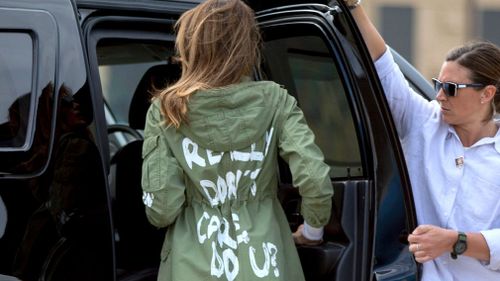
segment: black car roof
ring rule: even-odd
[[[77,6],[92,7],[104,7],[109,8],[127,6],[141,6],[143,5],[148,6],[165,5],[166,2],[171,6],[179,5],[184,7],[199,4],[205,0],[76,0]],[[328,5],[332,0],[243,0],[246,2],[256,11],[260,11],[266,9],[273,8],[281,6],[299,4],[311,4],[311,3]]]
[[[178,10],[185,10],[190,8],[204,1],[202,0],[163,0],[165,1],[157,0],[75,0],[77,7],[81,8],[102,9],[121,9],[145,10],[149,10],[154,11],[157,7],[160,11],[164,8]]]

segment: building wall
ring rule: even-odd
[[[424,76],[429,78],[437,76],[446,53],[453,47],[475,39],[485,39],[500,45],[500,0],[368,0],[364,0],[363,5],[373,21],[390,45],[405,46],[396,40],[405,40],[412,43],[410,50],[411,55],[407,57]],[[411,31],[407,39],[390,26],[404,25],[408,20],[401,21],[401,16],[393,12],[399,9],[386,9],[389,8],[404,8],[403,11],[412,10],[403,14],[411,14],[411,27],[402,29]],[[401,50],[405,54],[409,52],[406,50]],[[384,30],[384,26],[389,30]]]

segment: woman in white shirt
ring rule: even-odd
[[[345,0],[365,40],[383,86],[402,143],[411,180],[419,226],[409,235],[410,249],[418,262],[423,263],[423,280],[500,280],[500,120],[495,120],[496,111],[500,111],[500,49],[496,45],[485,42],[469,43],[451,50],[446,57],[439,74],[433,81],[437,93],[436,100],[429,102],[421,97],[412,90],[394,61],[383,39],[369,19],[358,1]]]

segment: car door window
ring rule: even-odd
[[[139,138],[144,126],[145,116],[150,100],[156,91],[160,90],[177,79],[181,69],[172,63],[173,47],[173,42],[136,40],[130,39],[103,39],[98,42],[96,49],[102,93],[106,103],[107,122],[110,129],[109,140],[111,157],[122,147],[132,140]]]
[[[160,42],[149,42],[130,40],[113,40],[102,40],[98,43],[97,48],[100,78],[103,95],[116,123],[129,124],[128,114],[133,96],[141,79],[148,69],[160,64],[166,64],[168,59],[172,54],[172,47]]]
[[[19,148],[26,145],[28,125],[31,119],[30,115],[32,75],[33,69],[33,41],[28,33],[10,32],[2,32],[0,35],[0,147],[9,148]]]
[[[326,44],[320,36],[313,36],[309,34],[317,33],[316,29],[311,29],[303,35],[299,33],[295,36],[280,38],[279,34],[273,34],[272,30],[267,30],[267,36],[272,38],[265,41],[264,54],[265,62],[263,68],[268,78],[284,85],[291,94],[296,97],[309,125],[315,134],[316,142],[322,150],[325,156],[325,162],[331,166],[331,178],[338,178],[362,176],[363,172],[358,139],[353,119],[352,111],[346,96],[346,92],[338,69]]]
[[[325,161],[331,168],[330,174],[335,191],[333,199],[331,221],[325,228],[325,245],[314,255],[299,247],[299,253],[307,280],[348,280],[354,270],[364,275],[362,268],[373,270],[373,274],[381,280],[389,276],[384,274],[403,264],[409,268],[400,274],[415,274],[416,268],[404,239],[408,232],[409,219],[405,203],[407,194],[403,192],[401,177],[393,149],[389,141],[380,108],[376,108],[376,94],[383,95],[371,84],[377,77],[367,77],[376,74],[366,68],[366,62],[371,63],[371,58],[360,55],[349,39],[353,36],[346,28],[340,16],[334,18],[332,29],[309,14],[290,11],[290,18],[278,13],[261,17],[266,19],[262,29],[264,39],[262,77],[282,84],[296,99],[316,137],[315,141],[324,153]],[[290,182],[290,176],[280,166],[281,190],[284,194],[282,202],[292,230],[300,223],[298,203],[289,200],[291,191],[283,187]],[[350,265],[336,261],[349,259],[354,252],[351,244],[356,244],[360,255],[365,256],[373,251],[373,263],[360,261]],[[317,264],[337,264],[336,273],[324,271]],[[320,252],[329,252],[329,258],[319,256]],[[370,161],[374,155],[378,159],[376,164]],[[377,220],[377,227],[369,225]],[[372,178],[373,172],[377,173],[377,178]],[[378,209],[377,217],[375,211],[374,206]],[[372,241],[365,237],[374,237]],[[366,236],[361,236],[364,231]]]
[[[299,20],[295,21],[289,19],[280,21],[270,16],[268,21],[262,24],[264,44],[263,51],[262,77],[282,84],[297,101],[305,116],[306,121],[315,135],[315,141],[322,151],[326,162],[330,167],[330,175],[335,191],[332,203],[331,220],[325,228],[324,244],[316,248],[297,248],[306,280],[347,280],[344,275],[356,268],[350,261],[346,263],[338,261],[348,259],[355,250],[350,246],[358,233],[352,231],[359,216],[353,216],[349,222],[341,223],[341,217],[354,215],[350,207],[353,193],[366,194],[370,192],[369,183],[366,178],[358,131],[360,127],[355,120],[354,107],[351,103],[349,85],[346,81],[346,66],[339,64],[336,55],[340,50],[332,50],[333,42],[328,42],[322,26]],[[289,186],[293,183],[287,166],[281,163],[279,168],[280,174],[279,197],[292,231],[303,221],[300,215],[300,196],[295,188]],[[301,17],[294,14],[294,19]]]
[[[33,9],[17,9],[7,8],[1,5],[0,10],[0,156],[2,160],[0,164],[0,174],[9,177],[32,175],[39,173],[45,168],[48,162],[47,158],[53,138],[53,129],[51,125],[53,120],[55,59],[57,33],[52,31],[57,28],[52,16],[45,11]],[[17,2],[11,2],[14,6],[23,5]]]

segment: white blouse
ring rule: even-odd
[[[477,280],[500,280],[500,129],[494,137],[483,138],[468,148],[464,147],[454,129],[442,120],[440,106],[437,101],[427,101],[412,90],[387,49],[384,55],[376,61],[375,65],[387,98],[402,144],[411,181],[418,221],[419,224],[431,224],[445,228],[469,232],[481,232],[486,240],[490,250],[490,262],[486,264],[468,256],[460,256],[454,261],[447,252],[433,261],[425,262],[422,281],[437,280]]]

